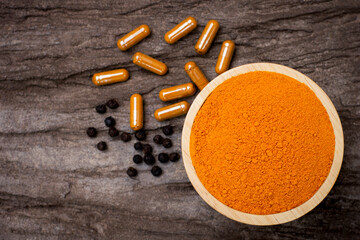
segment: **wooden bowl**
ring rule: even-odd
[[[212,207],[220,213],[234,220],[244,223],[254,225],[272,225],[285,223],[297,219],[313,209],[325,198],[333,186],[336,180],[340,170],[343,158],[344,145],[343,132],[340,120],[336,110],[330,99],[326,94],[316,83],[306,76],[295,70],[281,65],[269,63],[253,63],[234,68],[220,75],[210,82],[197,96],[191,106],[185,120],[182,135],[182,155],[185,168],[188,176],[195,189],[202,198]],[[223,82],[235,76],[253,71],[265,71],[274,72],[286,75],[295,79],[300,82],[305,84],[314,92],[325,108],[329,116],[334,131],[335,139],[335,149],[333,162],[328,176],[315,194],[308,200],[301,205],[290,210],[280,213],[264,215],[260,215],[245,213],[231,208],[223,204],[208,192],[199,179],[193,166],[190,154],[190,136],[193,123],[197,113],[208,96]]]

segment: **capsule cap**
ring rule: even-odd
[[[187,63],[186,63],[184,68],[186,72],[187,71],[190,71],[198,66],[197,65],[195,62],[191,61]]]
[[[138,62],[140,60],[141,56],[142,53],[138,52],[137,52],[133,55],[132,59],[134,64],[135,63]]]

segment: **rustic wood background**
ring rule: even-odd
[[[54,1],[0,0],[0,7],[0,195],[0,239],[237,239],[359,239],[360,231],[360,1],[319,1],[282,0],[266,1],[147,1],[135,0],[126,2],[112,0]],[[129,179],[124,171],[132,164],[134,139],[129,143],[109,139],[103,123],[104,117],[94,111],[94,106],[114,97],[122,104],[119,109],[106,113],[117,118],[119,130],[129,131],[129,96],[136,92],[143,95],[146,103],[145,127],[150,133],[148,139],[160,132],[159,127],[166,124],[156,122],[152,116],[155,109],[165,105],[156,96],[162,88],[190,81],[182,67],[189,60],[196,61],[210,80],[216,76],[214,69],[222,41],[232,39],[236,44],[236,51],[231,67],[253,62],[272,62],[286,65],[306,74],[322,87],[332,100],[340,114],[345,136],[345,156],[340,176],[327,198],[314,210],[300,219],[283,225],[270,227],[255,227],[231,221],[207,206],[194,190],[187,177],[181,161],[163,165],[164,174],[159,178],[152,177],[147,166],[138,167],[140,174],[136,180]],[[205,56],[198,56],[194,50],[195,42],[209,19],[217,19],[222,27],[211,49]],[[153,30],[151,36],[127,52],[121,52],[115,44],[118,38],[144,22]],[[91,75],[97,72],[124,67],[129,70],[131,77],[126,83],[96,88],[91,82]],[[133,65],[130,57],[137,51],[152,55],[169,65],[169,73],[165,76],[158,76]],[[165,33],[188,15],[198,19],[198,28],[175,45],[167,45],[163,39]],[[180,137],[184,116],[170,121],[175,127],[173,150],[180,152]],[[101,130],[97,139],[89,139],[84,132],[91,125]],[[96,141],[107,140],[110,151],[100,153],[95,147]],[[163,150],[155,148],[156,154]]]

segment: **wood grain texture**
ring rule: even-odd
[[[281,224],[289,222],[303,216],[314,208],[327,196],[334,184],[339,174],[343,160],[344,144],[343,132],[340,120],[336,110],[330,99],[322,89],[314,82],[306,76],[295,70],[282,65],[270,63],[250,63],[234,68],[220,75],[211,81],[198,95],[194,100],[184,122],[181,141],[183,162],[188,176],[195,189],[204,200],[212,207],[220,213],[232,219],[243,223],[260,226]],[[191,158],[190,149],[190,138],[193,124],[198,113],[205,101],[216,88],[226,81],[234,77],[254,71],[262,71],[273,72],[285,75],[303,83],[311,89],[324,107],[327,113],[333,129],[335,138],[335,147],[332,166],[326,179],[321,186],[313,196],[301,205],[288,211],[274,214],[261,215],[245,213],[234,209],[224,204],[213,196],[204,186],[197,175],[196,171]]]
[[[360,234],[360,67],[360,4],[357,0],[339,1],[281,1],[129,1],[50,1],[0,0],[0,7],[0,72],[0,239],[241,239],[356,239]],[[181,162],[164,165],[164,175],[159,178],[152,177],[145,166],[140,167],[140,174],[137,180],[130,180],[124,171],[131,163],[133,141],[127,144],[117,140],[109,141],[103,124],[103,117],[95,113],[94,106],[113,97],[121,102],[120,108],[111,114],[117,119],[119,130],[130,131],[128,120],[130,95],[135,92],[142,93],[145,103],[145,128],[150,131],[149,139],[159,132],[159,127],[166,124],[158,122],[151,116],[155,109],[167,105],[159,100],[157,94],[162,88],[190,82],[183,68],[187,61],[195,61],[210,80],[216,77],[215,66],[222,41],[232,39],[237,45],[231,68],[253,62],[273,62],[291,67],[309,76],[329,95],[339,113],[343,127],[345,140],[344,162],[337,182],[327,198],[309,214],[293,222],[273,227],[254,227],[227,219],[209,207],[192,188]],[[158,77],[132,64],[131,57],[137,50],[152,56],[169,65],[169,74]],[[93,73],[125,67],[130,73],[130,79],[123,83],[99,88],[90,83]],[[115,42],[126,33],[144,23],[148,24],[153,32],[150,36],[127,52],[120,52]],[[209,19],[217,19],[221,27],[212,47],[203,57],[195,53],[194,46]],[[164,34],[190,14],[198,20],[198,28],[174,45],[168,45],[164,40]],[[177,128],[173,137],[174,149],[180,153],[180,137],[184,116],[168,121]],[[87,138],[84,131],[89,125],[102,129],[97,140]],[[98,152],[94,146],[102,138],[109,142],[109,151],[105,153]],[[185,99],[192,102],[195,96]],[[155,148],[157,154],[161,149]]]

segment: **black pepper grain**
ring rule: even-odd
[[[153,166],[151,170],[152,175],[157,177],[161,175],[162,173],[162,169],[161,168],[157,166]]]
[[[98,150],[103,151],[105,151],[107,149],[107,145],[106,142],[102,141],[98,143],[97,146]]]
[[[142,141],[146,139],[146,132],[143,130],[139,130],[135,132],[135,136],[137,140]]]
[[[104,122],[107,127],[113,127],[116,123],[115,119],[113,117],[109,116],[110,117],[105,118]]]
[[[95,106],[97,107],[95,108],[97,113],[102,114],[106,113],[106,109],[107,110],[105,105],[97,105],[99,106]]]
[[[118,102],[114,99],[109,99],[111,100],[107,101],[106,106],[112,109],[115,109],[119,107],[119,106]]]
[[[153,165],[155,163],[155,159],[153,155],[151,154],[145,154],[144,158],[144,162],[148,165]]]
[[[134,149],[140,151],[143,149],[143,146],[141,142],[136,142],[134,145]]]
[[[117,137],[119,134],[119,132],[116,128],[113,127],[109,128],[109,129],[108,133],[110,137]]]
[[[172,141],[170,139],[166,138],[162,141],[164,142],[162,144],[165,148],[169,148],[172,147]]]
[[[153,139],[153,141],[157,144],[162,144],[163,140],[163,137],[160,135],[155,135]]]
[[[132,167],[130,167],[127,169],[127,173],[129,177],[133,177],[137,176],[137,172],[138,173],[136,169]]]
[[[138,155],[134,155],[133,157],[133,161],[135,164],[139,164],[142,163],[143,159],[142,156]]]
[[[120,136],[120,137],[122,141],[127,142],[131,140],[131,134],[126,132],[123,132]]]
[[[166,153],[160,153],[158,156],[158,158],[159,162],[164,163],[168,162],[169,160],[169,155]]]
[[[145,154],[150,153],[152,153],[153,148],[152,147],[152,146],[148,144],[144,144],[143,147],[143,151]]]
[[[93,127],[89,127],[91,128],[88,128],[86,132],[89,137],[93,138],[97,136],[97,130]]]
[[[167,136],[173,134],[173,127],[169,125],[167,126],[162,127],[162,129],[163,133]]]
[[[172,162],[176,162],[180,159],[180,155],[179,154],[174,152],[175,153],[171,153],[169,157],[169,160]]]

